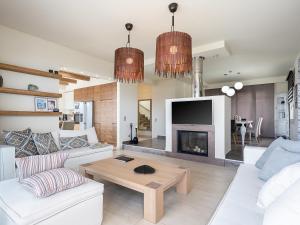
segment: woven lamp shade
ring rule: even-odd
[[[156,42],[156,53],[155,68],[155,72],[160,76],[177,78],[175,77],[179,76],[184,76],[192,74],[192,39],[190,35],[183,32],[173,31],[170,32],[164,33],[158,36]]]
[[[144,80],[144,55],[143,51],[140,50],[135,48],[127,47],[123,47],[115,50],[115,60],[114,75],[115,79],[121,82],[130,82],[134,83],[136,82],[140,82]]]

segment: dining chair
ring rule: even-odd
[[[231,121],[231,131],[232,139],[234,144],[237,144],[237,138],[238,140],[237,131],[237,127],[234,119],[232,120]]]
[[[263,118],[264,117],[259,117],[255,124],[254,128],[250,129],[252,128],[249,127],[248,131],[247,131],[249,135],[249,139],[251,140],[252,132],[254,132],[255,139],[257,143],[259,143],[259,139],[261,136],[261,129]]]

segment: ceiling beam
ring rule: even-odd
[[[90,76],[88,76],[84,75],[71,72],[63,71],[59,71],[59,73],[63,78],[67,78],[79,80],[90,81]]]
[[[61,80],[59,81],[69,82],[67,83],[72,83],[76,84],[77,82],[77,80],[72,79],[63,77],[59,79]]]
[[[192,54],[194,57],[198,56],[202,56],[207,58],[212,57],[210,58],[217,57],[226,56],[230,56],[231,54],[227,45],[225,41],[223,40],[221,41],[210,43],[203,45],[197,46],[192,48]],[[144,65],[153,65],[155,62],[155,58],[150,58],[145,60]]]

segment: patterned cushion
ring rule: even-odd
[[[41,155],[43,155],[51,153],[56,152],[59,150],[57,146],[51,133],[35,133],[32,135],[35,144],[37,148],[38,153]]]
[[[84,183],[85,183],[86,179],[84,177],[70,169],[64,168],[58,168],[60,169],[55,169],[36,174],[28,178],[21,180],[20,182],[24,187],[30,191],[37,197],[46,197],[54,194],[71,188],[76,187]]]
[[[60,144],[61,150],[66,150],[76,148],[87,147],[89,146],[88,142],[87,135],[81,135],[83,136],[67,137],[60,137]]]
[[[18,168],[19,178],[21,180],[25,178],[29,177],[35,174],[43,172],[49,170],[53,169],[62,168],[64,165],[65,160],[68,158],[68,153],[60,152],[56,152],[58,153],[54,153],[46,155],[41,155],[25,157],[16,159],[16,163]]]
[[[5,136],[5,143],[8,145],[14,146],[15,147],[16,155],[17,158],[29,156],[38,155],[37,149],[34,142],[32,137],[32,133],[31,129],[28,128],[28,129],[21,131],[14,131],[8,132]]]

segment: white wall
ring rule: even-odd
[[[117,131],[118,129],[117,140],[118,140],[117,147],[120,148],[122,144],[123,141],[127,141],[130,140],[130,123],[133,123],[133,137],[135,136],[135,132],[134,128],[137,127],[138,119],[138,93],[137,84],[119,83],[118,82],[117,91]]]
[[[113,64],[77,51],[65,47],[9,28],[0,25],[0,62],[10,64],[38,69],[46,71],[50,69],[58,70],[64,67],[71,70],[91,74],[94,76],[105,76],[109,78],[113,78]],[[21,129],[30,127],[35,131],[45,131],[58,129],[58,117],[14,117],[0,116],[0,129]],[[4,86],[23,89],[27,89],[27,85],[31,83],[39,86],[40,91],[59,92],[59,85],[58,80],[22,74],[1,70],[0,73],[4,79]],[[0,94],[0,110],[34,110],[34,97],[17,95]]]
[[[166,125],[165,114],[165,101],[166,99],[186,97],[191,97],[191,87],[188,82],[184,80],[170,79],[161,80],[154,83],[152,87],[152,137],[154,138],[158,136],[166,136],[165,128],[166,130],[165,123]]]

